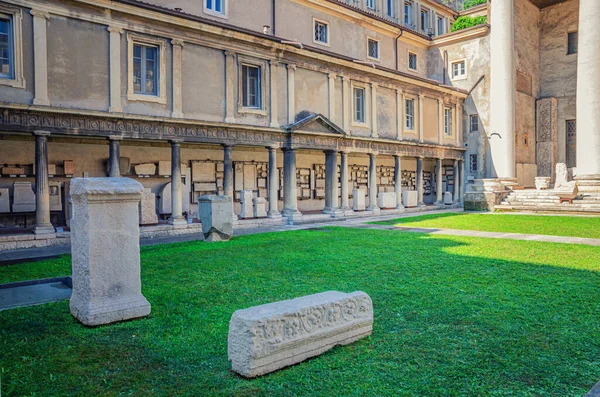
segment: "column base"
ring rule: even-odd
[[[129,295],[109,298],[107,297],[88,301],[74,294],[70,302],[70,311],[75,318],[85,325],[90,326],[96,326],[143,317],[147,316],[150,312],[151,308],[149,303],[141,293],[134,296]]]
[[[437,201],[433,204],[436,206],[445,206],[445,203],[442,201]]]
[[[302,214],[300,211],[296,210],[292,210],[288,209],[287,211],[285,208],[281,214],[283,218],[284,217],[287,218],[288,222],[292,223],[295,221],[302,219]]]
[[[369,211],[373,212],[374,215],[377,215],[381,213],[381,209],[377,206],[370,206],[366,209]]]
[[[170,218],[168,222],[171,225],[176,229],[185,228],[187,228],[188,223],[187,223],[186,219],[182,217],[177,217],[179,218]]]
[[[45,238],[51,238],[55,237],[55,228],[51,225],[36,225],[33,230],[34,234],[39,237],[35,237],[38,238],[40,237]],[[41,237],[43,236],[47,236],[47,237]]]
[[[339,208],[327,208],[323,210],[323,213],[326,214],[331,215],[331,217],[336,218],[342,217],[346,216],[346,215],[345,211]]]
[[[267,218],[272,219],[278,219],[282,218],[282,214],[278,211],[268,211],[267,216]]]

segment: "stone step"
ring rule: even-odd
[[[543,207],[530,206],[508,205],[501,204],[495,206],[495,210],[500,211],[520,211],[543,212],[554,212],[593,213],[600,214],[600,207],[596,206],[592,208],[583,208],[579,206],[573,205],[563,205]]]

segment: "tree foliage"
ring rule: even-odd
[[[461,30],[475,26],[487,23],[487,16],[478,16],[474,17],[468,16],[462,16],[458,17],[451,28],[452,33],[453,32]]]

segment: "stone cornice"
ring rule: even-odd
[[[432,43],[432,47],[437,47],[451,45],[460,42],[474,39],[486,36],[490,30],[490,24],[483,24],[469,28],[446,34],[438,37]]]
[[[197,120],[179,120],[154,117],[128,117],[99,112],[66,111],[59,109],[38,108],[23,106],[0,105],[0,132],[9,133],[30,133],[41,130],[48,131],[54,135],[105,138],[116,135],[132,140],[161,141],[181,140],[185,143],[197,143],[244,146],[279,146],[283,148],[314,150],[343,150],[354,153],[367,153],[375,151],[385,155],[392,155],[396,154],[408,157],[422,156],[432,158],[441,157],[459,159],[463,158],[464,149],[459,147],[443,146],[413,142],[343,136],[336,134],[301,131],[288,132],[281,129],[219,123],[208,123]]]

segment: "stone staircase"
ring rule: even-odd
[[[495,206],[495,210],[502,211],[520,211],[543,212],[580,213],[596,213],[600,214],[600,193],[582,193],[574,200],[572,204],[565,203],[561,204],[558,196],[555,196],[553,190],[515,190],[510,192],[500,204]]]

